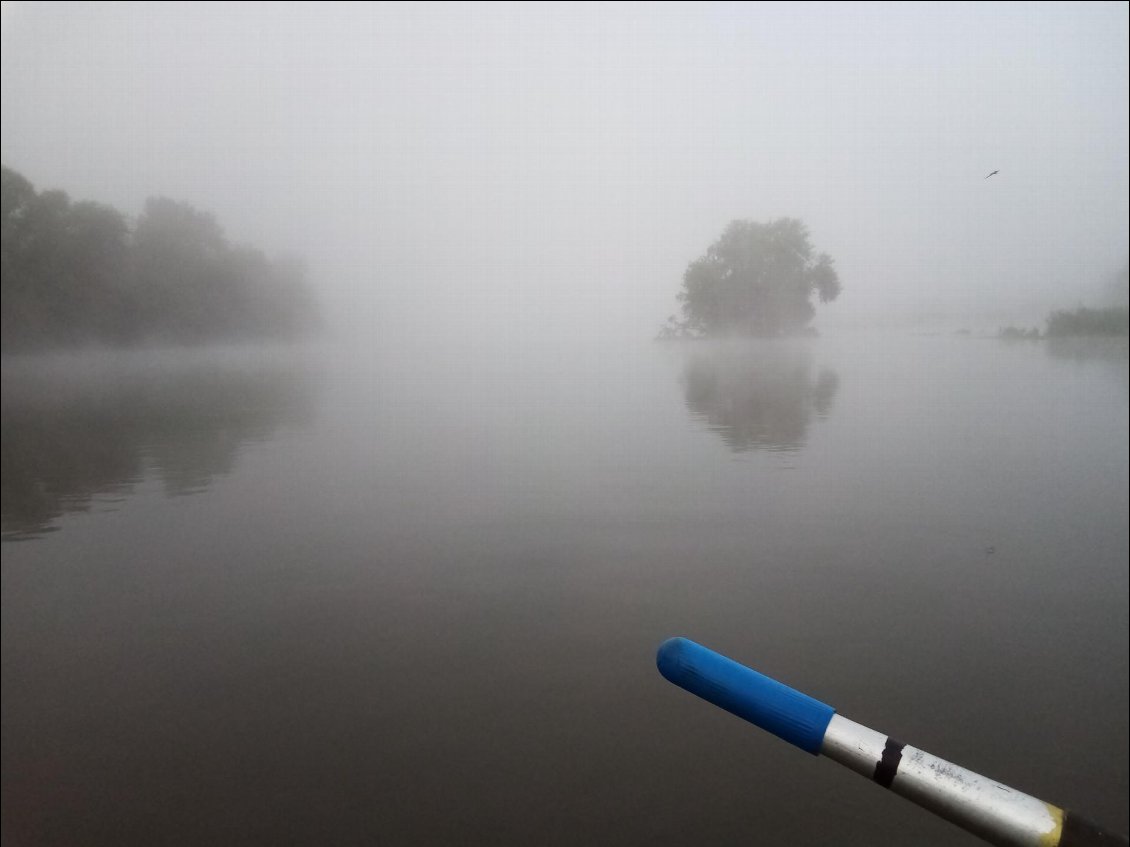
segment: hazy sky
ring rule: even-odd
[[[215,213],[233,240],[304,253],[336,320],[397,339],[428,331],[469,332],[511,339],[652,334],[671,311],[684,268],[735,218],[799,217],[809,224],[814,244],[836,258],[845,294],[816,319],[833,330],[871,316],[996,323],[1039,319],[1051,305],[1074,306],[1126,260],[1128,248],[1128,4],[732,4],[616,5],[53,4],[3,3],[2,158],[40,188],[56,187],[136,214],[149,194],[169,195]]]

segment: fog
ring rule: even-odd
[[[672,311],[683,271],[732,219],[801,218],[815,245],[835,258],[845,294],[816,317],[821,332],[871,325],[950,329],[1041,322],[1049,309],[1092,303],[1106,278],[1126,262],[1128,217],[1127,9],[1125,4],[777,5],[562,5],[78,4],[3,3],[3,160],[35,184],[138,213],[147,195],[164,194],[213,212],[233,240],[304,254],[332,325],[346,334],[400,346],[438,337],[528,345],[575,340],[589,347],[624,337],[649,337]]]
[[[655,669],[658,644],[683,634],[807,693],[889,738],[872,771],[900,790],[896,738],[1125,833],[1128,827],[1130,381],[1127,352],[1128,4],[4,4],[2,56],[3,263],[2,402],[2,841],[21,845],[332,844],[970,844],[957,829],[826,760],[818,761],[670,685]]]

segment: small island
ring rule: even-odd
[[[808,325],[816,313],[811,301],[814,294],[825,304],[837,298],[842,288],[831,257],[814,251],[806,225],[796,218],[782,218],[763,223],[746,220],[733,220],[718,240],[686,269],[678,298],[682,305],[682,319],[672,315],[659,333],[659,340],[729,336],[766,337],[813,334]]]
[[[151,197],[135,221],[110,206],[88,201],[72,202],[63,190],[36,191],[30,181],[12,169],[3,166],[0,260],[2,264],[2,351],[8,353],[96,346],[128,347],[146,344],[187,345],[245,340],[295,340],[318,327],[317,308],[306,282],[305,264],[298,257],[269,258],[255,248],[229,243],[215,217],[186,203],[163,197]]]

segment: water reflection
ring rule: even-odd
[[[1128,341],[1126,337],[1106,338],[1066,338],[1049,338],[1044,346],[1048,355],[1053,359],[1080,364],[1097,363],[1101,371],[1107,374],[1118,383],[1124,393],[1130,392],[1130,368],[1128,368]]]
[[[754,450],[795,451],[805,446],[811,417],[825,418],[830,412],[839,383],[837,373],[827,368],[814,369],[810,348],[803,342],[768,341],[707,346],[692,353],[685,366],[682,378],[687,409],[719,435],[733,452]]]
[[[217,477],[230,473],[244,444],[270,439],[280,425],[304,423],[312,413],[311,380],[278,367],[208,361],[188,364],[121,362],[92,364],[25,362],[4,368],[2,415],[2,531],[4,541],[32,538],[54,530],[63,514],[96,508],[112,509],[146,479],[157,479],[169,497],[204,491]]]

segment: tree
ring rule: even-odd
[[[1051,313],[1047,319],[1047,337],[1051,338],[1095,336],[1126,336],[1130,331],[1130,311],[1125,307],[1112,306],[1100,309],[1081,307],[1072,312],[1062,310]]]
[[[121,215],[112,208],[89,202],[72,203],[62,190],[36,193],[30,182],[12,170],[3,167],[0,257],[2,261],[3,319],[3,350],[28,349],[66,344],[80,344],[99,339],[113,323],[117,289],[124,275],[128,232]]]
[[[227,335],[231,311],[232,286],[224,273],[223,260],[229,249],[222,230],[211,214],[197,210],[188,204],[163,197],[150,197],[137,221],[133,244],[134,288],[137,294],[138,320],[152,340],[177,343],[196,343]]]
[[[3,300],[3,308],[0,312],[0,344],[4,350],[15,348],[29,338],[33,338],[37,324],[41,322],[41,308],[31,260],[32,246],[34,239],[33,229],[29,221],[37,196],[32,184],[21,175],[4,166],[0,171],[0,290]]]
[[[823,303],[833,300],[840,294],[841,286],[831,258],[825,253],[814,254],[805,225],[797,219],[782,218],[766,223],[734,220],[703,256],[690,263],[683,277],[683,286],[678,298],[682,304],[683,321],[672,318],[660,337],[726,335],[776,336],[802,332],[816,312],[809,299],[815,293]]]
[[[29,180],[5,166],[0,171],[0,286],[4,303],[0,319],[0,349],[9,352],[95,344],[126,345],[149,341],[179,344],[254,338],[291,339],[317,328],[317,309],[306,282],[305,264],[291,257],[272,260],[254,248],[229,244],[216,218],[185,203],[161,197],[150,198],[132,230],[123,214],[111,207],[87,201],[72,203],[63,191],[36,192]]]
[[[69,287],[66,309],[60,313],[60,321],[73,342],[118,342],[129,337],[129,318],[127,309],[129,230],[124,218],[115,208],[87,201],[71,204],[67,220],[67,234],[63,256]]]

